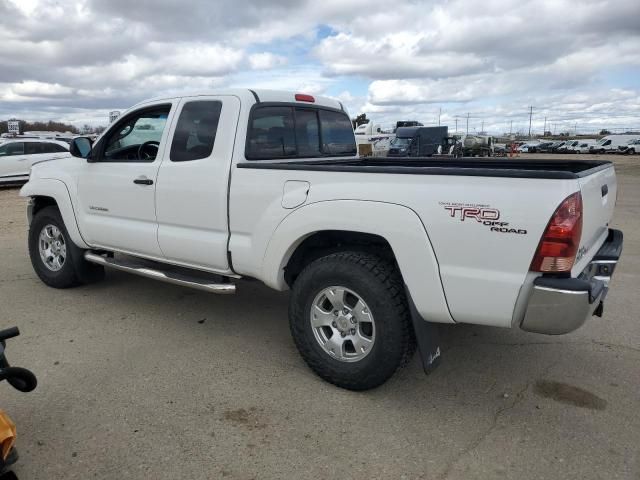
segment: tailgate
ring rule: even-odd
[[[609,224],[612,218],[617,196],[617,183],[614,169],[612,164],[610,167],[590,173],[586,171],[584,176],[578,179],[581,191],[583,204],[583,224],[581,240],[575,264],[572,272],[574,276],[578,274],[585,268],[607,237]]]

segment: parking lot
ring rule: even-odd
[[[573,334],[556,337],[468,325],[442,327],[443,363],[431,376],[424,376],[417,355],[405,369],[377,390],[360,393],[341,390],[321,381],[305,365],[290,339],[287,317],[288,294],[273,291],[258,282],[240,281],[236,296],[217,296],[111,271],[103,283],[69,290],[48,289],[34,274],[27,254],[25,205],[16,188],[0,189],[0,328],[17,325],[23,334],[8,344],[9,361],[35,371],[40,386],[30,394],[21,394],[5,384],[0,385],[0,405],[17,423],[20,459],[14,470],[20,479],[287,479],[366,479],[573,478],[640,479],[640,197],[640,156],[615,157],[620,192],[613,226],[625,231],[624,252],[606,302],[604,318],[594,318]]]

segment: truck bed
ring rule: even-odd
[[[428,157],[388,157],[356,159],[332,158],[317,160],[248,161],[237,164],[239,168],[315,171],[353,172],[426,175],[446,175],[523,178],[574,179],[587,176],[612,166],[612,161],[596,160],[584,160],[574,161],[541,159],[511,160],[475,157],[452,159],[436,159]]]

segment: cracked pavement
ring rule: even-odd
[[[306,368],[290,338],[286,314],[288,295],[272,291],[258,282],[240,281],[237,295],[229,297],[211,295],[111,271],[104,283],[70,290],[53,290],[43,285],[33,273],[26,249],[25,200],[18,198],[18,189],[0,189],[0,327],[19,326],[23,334],[7,345],[10,361],[33,370],[41,381],[36,391],[26,395],[0,384],[0,406],[17,422],[20,459],[15,471],[21,479],[286,479],[476,479],[640,479],[640,294],[640,156],[616,158],[620,191],[614,224],[625,233],[624,253],[605,306],[604,319],[593,319],[573,334],[555,337],[470,325],[442,326],[443,364],[429,376],[423,375],[418,357],[381,388],[366,393],[345,392],[321,381]],[[561,386],[556,395],[542,396],[539,381]],[[577,390],[585,397],[571,400]]]

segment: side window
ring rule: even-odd
[[[357,151],[354,137],[351,122],[347,115],[343,113],[326,110],[319,110],[320,122],[322,134],[323,152],[327,154],[338,155],[355,155]]]
[[[611,140],[607,140],[603,145],[604,146],[610,145],[611,144]]]
[[[247,140],[247,158],[256,159],[263,159],[292,157],[296,155],[295,132],[294,128],[293,111],[292,107],[263,107],[254,109],[250,122]]]
[[[205,158],[211,155],[214,146],[222,105],[221,101],[194,101],[185,104],[178,120],[171,146],[170,160],[176,162],[195,160]]]
[[[29,155],[36,154],[46,153],[43,149],[43,145],[45,145],[41,142],[25,142],[24,148],[25,150],[25,154]]]
[[[103,156],[98,160],[108,162],[153,162],[156,158],[162,136],[170,109],[170,104],[142,110],[127,116],[116,124],[112,130],[104,137],[104,144]]]
[[[318,157],[321,153],[319,128],[317,110],[305,109],[296,109],[295,115],[296,135],[298,150],[298,156],[303,157]]]
[[[47,144],[43,144],[44,149],[43,153],[53,153],[68,152],[68,148],[67,150],[64,146],[54,143],[45,143]]]
[[[0,156],[11,156],[20,155],[24,154],[24,142],[10,142],[0,146]]]

